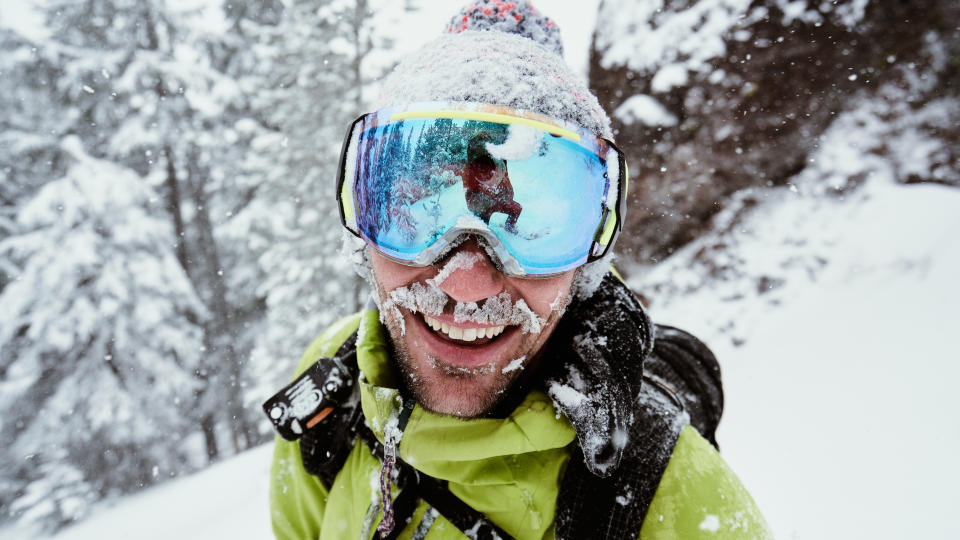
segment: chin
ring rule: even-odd
[[[396,360],[406,388],[422,407],[432,412],[464,418],[475,418],[488,415],[506,396],[525,370],[521,368],[504,370],[517,358],[530,358],[546,334],[524,334],[517,328],[509,329],[496,339],[482,344],[451,343],[423,324],[422,316],[407,311],[404,315],[406,332],[398,332],[395,325],[388,329],[395,344]]]
[[[543,322],[536,332],[527,331],[521,322],[498,322],[488,319],[477,320],[457,319],[454,307],[449,300],[442,313],[425,314],[400,305],[382,311],[383,321],[393,345],[393,360],[403,382],[403,386],[422,407],[432,412],[464,418],[474,418],[486,416],[505,400],[512,397],[511,393],[555,327],[563,310],[552,310],[545,314],[535,313]],[[388,297],[381,289],[380,299]]]
[[[425,353],[411,354],[409,349],[404,344],[396,348],[396,361],[407,391],[420,405],[431,412],[465,418],[482,417],[491,411],[502,399],[518,377],[522,370],[504,374],[499,363],[493,362],[480,366],[468,368],[431,357]]]

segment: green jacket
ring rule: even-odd
[[[449,490],[519,540],[552,538],[557,494],[576,434],[568,421],[556,411],[547,394],[533,390],[508,418],[465,420],[434,414],[415,406],[397,450],[400,458],[420,471],[449,482]],[[681,434],[638,536],[645,539],[761,539],[773,537],[750,495],[716,451],[694,428],[688,426]],[[360,539],[365,521],[372,522],[367,534],[372,535],[381,516],[367,516],[372,504],[378,502],[380,463],[362,442],[357,442],[331,487],[303,469],[298,442],[287,442],[277,437],[271,475],[270,501],[273,530],[278,539]],[[357,356],[363,414],[376,436],[383,441],[383,427],[399,407],[397,385],[388,357],[386,339],[376,311],[367,311],[335,323],[308,347],[295,372],[298,376],[320,356],[331,356],[358,327]],[[432,522],[423,519],[427,506],[422,501],[399,538],[425,537],[429,540],[466,538],[440,515]]]

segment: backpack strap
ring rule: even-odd
[[[479,540],[493,540],[497,538],[504,540],[513,540],[513,537],[491,521],[483,514],[467,504],[451,492],[446,481],[435,478],[415,469],[397,456],[396,467],[399,472],[397,482],[401,492],[394,501],[395,520],[398,524],[407,522],[415,511],[417,501],[422,499],[453,525],[470,537]],[[361,422],[357,432],[358,436],[370,449],[372,454],[380,460],[384,459],[384,447],[365,423]],[[391,540],[397,537],[404,528],[398,526],[388,535],[381,537],[381,540]]]
[[[715,447],[719,449],[715,433],[722,415],[724,400],[720,368],[717,359],[707,347],[693,335],[671,326],[663,325],[655,325],[655,345],[653,353],[648,357],[644,365],[644,378],[645,382],[649,379],[667,387],[681,400],[682,409],[689,415],[691,424]]]
[[[692,335],[672,327],[650,324],[640,303],[623,283],[608,273],[593,297],[572,304],[562,334],[572,338],[552,349],[563,367],[547,377],[549,392],[577,430],[580,444],[575,448],[561,486],[557,504],[556,537],[562,539],[597,537],[616,539],[636,539],[683,428],[692,423],[713,445],[723,403],[719,366],[712,352]],[[608,447],[618,436],[627,438],[618,454],[606,448],[592,449],[584,442],[600,432]],[[585,399],[565,404],[559,387],[585,391]],[[586,389],[604,389],[592,396]],[[616,414],[617,408],[630,414]]]
[[[644,519],[668,464],[680,432],[686,424],[678,396],[661,383],[644,377],[645,384],[638,400],[638,418],[630,432],[631,441],[618,468],[606,478],[593,473],[586,464],[583,453],[579,446],[575,447],[561,485],[557,504],[556,539],[602,538],[609,539],[636,539]]]
[[[328,486],[332,485],[358,439],[363,441],[377,459],[384,460],[384,447],[366,424],[360,404],[358,385],[354,384],[359,372],[356,353],[356,331],[341,346],[332,358],[322,357],[303,373],[262,405],[280,435],[289,440],[299,440],[302,464],[307,472],[320,478]],[[480,540],[513,540],[512,536],[450,492],[446,482],[417,471],[397,457],[396,464],[398,472],[397,483],[401,491],[392,504],[396,523],[406,523],[414,513],[420,499],[424,500],[440,515],[470,537]],[[377,536],[383,540],[394,540],[405,527],[399,526],[385,536]],[[336,384],[326,384],[336,379]]]
[[[344,464],[356,438],[356,432],[363,418],[356,381],[359,370],[357,365],[356,350],[357,333],[353,332],[344,342],[332,358],[322,357],[291,382],[263,404],[263,408],[278,434],[286,440],[294,441],[299,439],[302,463],[307,472],[321,478],[329,487]]]

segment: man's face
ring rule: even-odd
[[[534,279],[512,278],[498,271],[475,240],[467,240],[436,266],[413,267],[396,263],[370,250],[373,273],[384,319],[394,346],[397,365],[407,386],[421,405],[435,412],[469,418],[484,415],[495,406],[541,350],[569,301],[575,269],[550,278]]]

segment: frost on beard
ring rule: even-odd
[[[405,308],[412,313],[423,313],[433,315],[439,315],[447,304],[448,296],[436,284],[429,282],[425,284],[417,282],[407,286],[399,287],[389,292],[386,298],[380,304],[381,319],[388,310],[394,315],[401,329],[401,335],[405,335],[405,323],[399,307]]]
[[[524,333],[540,333],[546,324],[546,320],[528,307],[524,300],[520,299],[514,302],[509,293],[503,292],[496,296],[488,298],[480,305],[475,302],[464,303],[458,301],[454,310],[454,318],[455,322],[469,321],[481,324],[502,325],[518,325]]]
[[[513,360],[505,367],[500,372],[504,374],[524,368],[524,363],[526,359],[526,356],[522,356]]]
[[[522,333],[540,333],[546,324],[546,320],[531,309],[523,299],[513,300],[509,293],[503,292],[496,296],[488,298],[480,304],[473,302],[456,302],[454,306],[454,320],[459,323],[467,321],[488,325],[512,325],[520,327]],[[442,314],[450,297],[438,287],[435,278],[422,283],[418,282],[391,290],[380,304],[381,314],[390,311],[397,318],[401,328],[401,335],[405,334],[405,327],[402,314],[398,308],[402,307],[413,313],[422,313],[435,316]]]
[[[573,286],[573,296],[581,300],[589,298],[597,291],[605,275],[609,272],[612,267],[615,257],[611,250],[608,254],[598,260],[585,264],[579,268]]]

